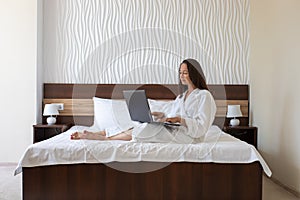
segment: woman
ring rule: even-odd
[[[191,59],[187,59],[180,64],[179,73],[179,87],[182,94],[178,96],[173,102],[169,104],[171,112],[167,114],[162,112],[153,112],[152,114],[157,121],[165,121],[173,123],[180,123],[182,126],[167,126],[160,124],[145,123],[137,125],[133,128],[120,133],[111,137],[106,137],[105,131],[95,132],[95,133],[86,131],[82,132],[76,132],[71,135],[71,139],[83,139],[106,140],[132,140],[142,142],[166,142],[187,143],[191,143],[205,135],[209,128],[212,124],[216,113],[216,106],[213,98],[211,94],[208,90],[204,74],[199,63],[195,60]]]

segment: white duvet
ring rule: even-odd
[[[265,173],[270,177],[272,173],[268,166],[255,147],[237,139],[223,132],[216,126],[211,127],[203,140],[199,143],[187,144],[165,143],[144,143],[129,141],[106,141],[84,140],[71,140],[70,135],[76,131],[88,130],[90,127],[75,126],[63,133],[44,141],[30,145],[24,153],[14,174],[22,173],[22,167],[29,167],[64,164],[89,163],[109,163],[114,161],[121,162],[154,161],[152,162],[195,162],[234,163],[250,163],[259,161]]]

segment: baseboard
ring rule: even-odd
[[[276,184],[283,188],[297,197],[300,198],[300,192],[296,191],[293,189],[292,189],[289,187],[282,183],[278,180],[272,177],[269,179],[274,182]]]

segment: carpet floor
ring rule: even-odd
[[[0,200],[21,200],[22,198],[22,187],[21,183],[22,179],[22,174],[18,174],[17,176],[14,176],[14,171],[17,165],[15,164],[10,163],[6,164],[1,163],[0,166]]]

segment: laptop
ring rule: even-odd
[[[147,122],[148,123],[160,123],[165,125],[176,126],[180,126],[180,123],[160,122],[155,122],[151,114],[151,112],[148,101],[146,95],[145,90],[124,90],[123,93],[129,112],[132,121],[138,121],[143,123]]]

